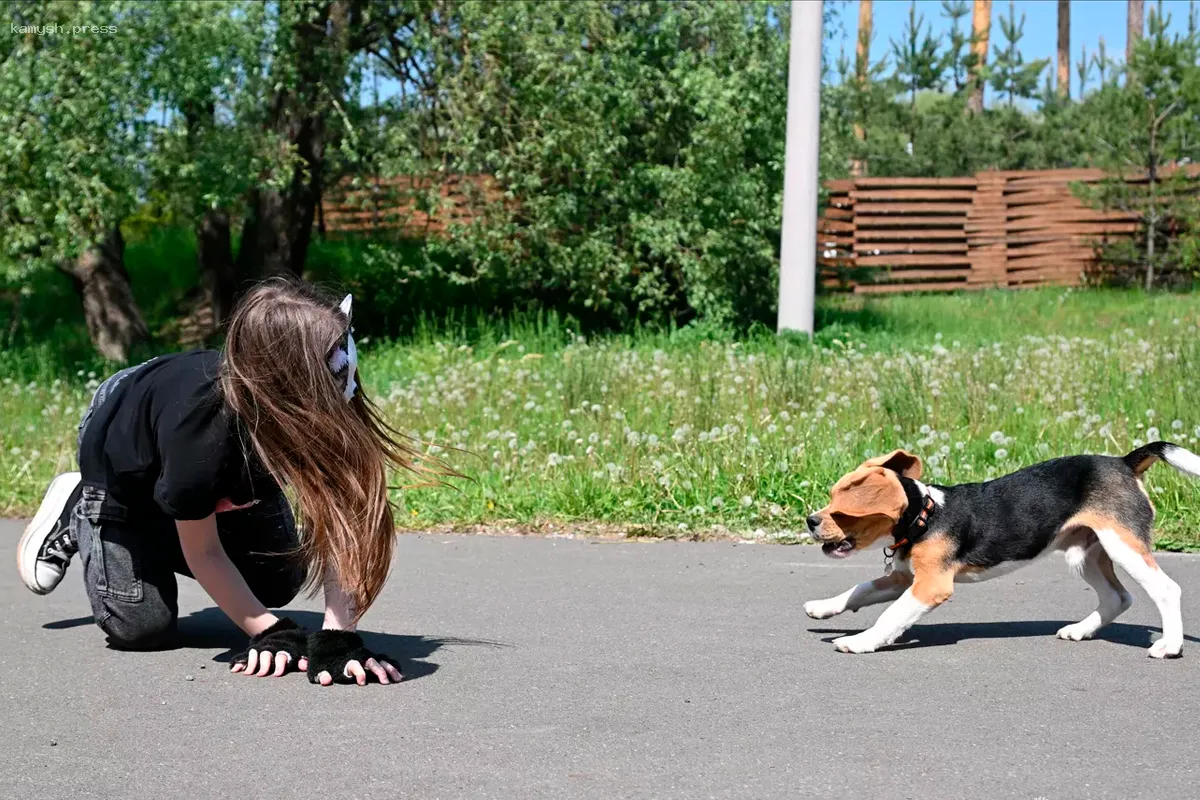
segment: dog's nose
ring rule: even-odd
[[[815,531],[819,527],[821,522],[818,516],[814,515],[809,515],[806,520],[807,525],[810,531]]]

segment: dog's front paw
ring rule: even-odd
[[[859,654],[875,652],[880,646],[876,638],[871,636],[865,632],[863,633],[840,637],[834,640],[833,644],[839,652]]]
[[[806,602],[803,607],[807,616],[814,619],[826,619],[841,613],[845,610],[844,606],[835,598],[825,599]]]
[[[1147,651],[1149,657],[1158,659],[1175,658],[1181,657],[1183,643],[1181,640],[1176,642],[1169,642],[1164,638],[1160,638]]]
[[[1056,634],[1057,638],[1064,640],[1075,641],[1080,641],[1091,639],[1097,629],[1097,625],[1093,624],[1087,620],[1061,627]]]

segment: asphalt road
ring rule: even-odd
[[[157,653],[113,652],[91,622],[76,564],[56,593],[37,598],[22,587],[7,555],[0,577],[0,795],[7,798],[428,798],[1028,798],[1194,797],[1200,729],[1200,640],[1189,634],[1183,660],[1153,661],[1143,651],[1158,633],[1157,614],[1137,588],[1134,608],[1093,642],[1071,643],[1054,639],[1057,628],[1092,611],[1095,596],[1055,558],[985,584],[965,586],[897,648],[863,657],[836,653],[829,640],[874,621],[875,609],[818,622],[804,617],[800,605],[876,575],[879,558],[827,561],[815,548],[766,545],[639,543],[411,535],[401,539],[393,579],[363,624],[375,646],[402,657],[410,679],[395,687],[316,687],[297,674],[271,681],[228,674],[224,654],[245,642],[190,580],[180,585],[185,647]],[[1200,558],[1164,556],[1163,566],[1184,588],[1185,626],[1200,635]],[[0,548],[14,547],[21,526],[0,521]],[[319,604],[306,600],[296,616],[311,625]]]

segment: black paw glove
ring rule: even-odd
[[[243,671],[247,674],[267,675],[273,671],[279,674],[297,666],[300,659],[307,656],[307,632],[293,621],[287,618],[280,618],[277,622],[261,633],[251,638],[245,650],[233,656],[231,667],[234,671]]]
[[[332,683],[352,683],[365,684],[373,678],[383,684],[398,682],[403,679],[392,658],[368,650],[360,636],[354,632],[337,630],[322,630],[309,635],[307,642],[308,663],[307,674],[310,682],[325,685]]]

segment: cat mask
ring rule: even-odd
[[[336,345],[328,360],[329,367],[336,383],[341,387],[345,399],[348,403],[353,399],[358,386],[356,379],[358,361],[352,326],[348,325],[342,340]],[[349,322],[352,318],[352,295],[348,294],[338,306]]]

